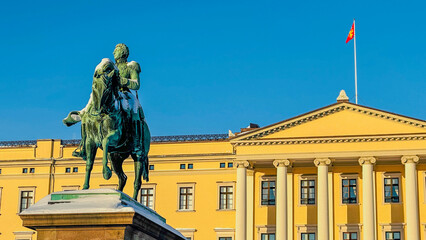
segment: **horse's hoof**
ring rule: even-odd
[[[109,167],[107,166],[103,168],[103,176],[105,180],[109,180],[112,176],[112,173]]]
[[[82,187],[83,190],[89,189],[89,185],[83,185],[83,189]]]

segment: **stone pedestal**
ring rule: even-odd
[[[132,199],[127,195],[119,191],[107,189],[97,189],[95,190],[69,191],[53,193],[44,198],[20,214],[24,226],[37,231],[37,238],[45,240],[63,240],[86,239],[97,240],[138,239],[155,240],[159,239],[164,240],[184,240],[185,238],[176,230],[166,224],[166,220],[154,211],[140,204]]]

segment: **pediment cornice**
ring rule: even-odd
[[[267,142],[270,144],[284,144],[296,142],[303,143],[312,143],[333,142],[333,141],[342,142],[349,141],[348,138],[352,141],[382,141],[385,139],[391,139],[393,140],[402,139],[402,137],[389,136],[359,137],[334,137],[320,140],[316,139],[309,140],[305,139],[304,140],[288,139],[275,140],[271,139],[265,140],[261,138],[277,132],[286,130],[323,117],[343,111],[352,111],[367,115],[400,123],[424,129],[426,129],[426,121],[412,118],[381,110],[345,102],[346,103],[337,103],[288,119],[278,123],[274,124],[237,136],[230,140],[231,144],[242,145],[252,145],[252,141]],[[411,139],[416,140],[423,137],[419,135],[418,137],[408,136],[404,135],[404,139]]]

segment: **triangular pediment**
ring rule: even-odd
[[[240,135],[232,139],[233,142],[244,141],[282,139],[317,138],[328,137],[371,136],[389,135],[426,134],[426,121],[415,119],[384,111],[363,106],[345,102],[346,103],[337,103],[296,117],[274,124]]]

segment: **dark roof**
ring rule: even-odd
[[[228,134],[201,134],[199,135],[185,135],[163,136],[155,136],[151,138],[151,143],[158,143],[179,142],[189,142],[212,141],[222,141],[228,139]],[[17,147],[26,147],[38,144],[37,143],[37,140],[25,140],[21,141],[0,141],[0,148]],[[71,146],[80,144],[80,139],[74,139],[72,140],[62,140],[62,145]]]

